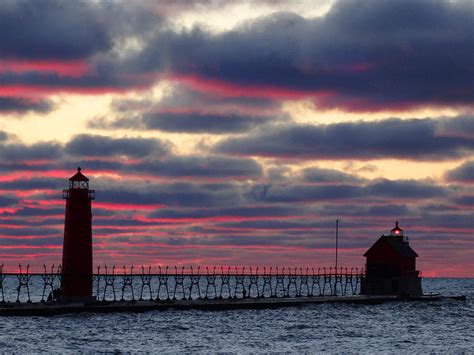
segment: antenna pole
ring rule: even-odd
[[[338,261],[338,227],[339,221],[337,218],[336,223],[336,238],[335,259],[335,263],[336,273],[337,275]]]
[[[335,250],[336,254],[335,263],[335,275],[334,292],[334,296],[337,296],[337,287],[338,277],[337,273],[338,263],[338,227],[339,221],[337,218],[336,223],[336,246]],[[342,288],[342,285],[341,286]]]

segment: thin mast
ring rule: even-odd
[[[336,273],[337,275],[338,261],[338,226],[339,222],[337,218],[336,223],[336,238],[335,259],[335,265]]]

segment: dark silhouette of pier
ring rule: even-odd
[[[130,267],[110,268],[106,267],[97,267],[97,273],[93,273],[93,299],[97,301],[165,301],[227,299],[243,299],[338,296],[353,296],[359,294],[362,280],[365,274],[363,269],[351,268],[341,268],[337,271],[332,268],[307,269],[299,268],[249,268],[225,267],[215,268],[171,267],[144,267],[138,268]],[[0,273],[0,302],[32,302],[31,293],[37,296],[33,301],[46,303],[56,301],[67,303],[63,298],[54,297],[55,290],[59,290],[64,274],[59,266],[48,269],[45,265],[43,273],[31,273],[28,268],[21,268],[21,273]],[[5,296],[4,290],[9,285],[10,292]]]

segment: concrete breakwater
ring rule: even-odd
[[[443,296],[434,294],[415,297],[385,296],[367,296],[363,295],[351,296],[294,297],[276,298],[217,299],[183,300],[149,301],[119,301],[111,302],[107,301],[87,303],[70,303],[66,304],[45,302],[37,303],[25,303],[7,302],[0,305],[0,316],[51,316],[63,314],[91,312],[90,313],[137,312],[176,310],[194,310],[215,311],[241,309],[267,309],[285,307],[300,307],[319,304],[330,303],[360,304],[371,305],[389,302],[427,302],[440,301],[446,299],[465,300],[466,296]]]

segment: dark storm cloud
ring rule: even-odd
[[[268,122],[270,118],[232,114],[204,114],[195,112],[189,113],[164,113],[153,113],[147,114],[140,118],[132,119],[125,121],[117,121],[115,125],[118,128],[128,128],[133,127],[151,130],[159,130],[167,132],[202,133],[219,134],[224,133],[241,132],[246,131],[254,127]]]
[[[5,113],[23,113],[27,112],[46,113],[53,111],[54,107],[53,103],[49,100],[36,100],[28,98],[14,97],[0,97],[0,112]]]
[[[449,190],[433,183],[411,180],[392,180],[381,179],[372,181],[366,185],[362,186],[352,185],[306,185],[291,184],[285,185],[256,185],[249,191],[248,196],[256,201],[265,202],[301,202],[362,199],[389,199],[393,200],[402,199],[411,199],[415,200],[420,199],[436,198],[447,196],[450,192]]]
[[[133,88],[151,85],[155,78],[135,77],[136,71],[125,76],[129,71],[118,58],[117,54],[125,52],[127,41],[143,41],[161,27],[163,20],[153,9],[155,5],[147,1],[121,2],[76,2],[56,0],[34,1],[18,1],[8,0],[0,5],[0,56],[5,62],[0,69],[0,83],[7,93],[10,86],[22,86],[38,95],[42,93],[79,91],[96,93],[111,91],[125,91]]]
[[[125,156],[141,158],[151,155],[162,156],[168,154],[168,145],[157,139],[135,138],[111,138],[106,136],[81,134],[76,136],[66,144],[65,149],[69,154],[79,156],[96,156],[109,157],[126,155]]]
[[[101,201],[119,204],[126,204],[128,203],[150,205],[160,205],[186,207],[197,207],[201,206],[214,207],[219,207],[233,205],[242,202],[242,198],[240,194],[240,189],[235,185],[228,185],[227,188],[217,189],[212,186],[203,184],[179,183],[169,184],[153,185],[140,189],[130,186],[119,187],[112,189],[105,186],[100,192]]]
[[[157,176],[176,177],[197,177],[216,178],[233,177],[256,178],[262,175],[262,168],[255,160],[246,158],[235,158],[212,156],[201,157],[197,156],[174,156],[168,159],[144,161],[138,164],[128,167],[133,171],[152,174]]]
[[[193,177],[203,179],[256,179],[262,176],[262,166],[252,158],[240,158],[209,155],[205,156],[193,155],[172,155],[171,150],[171,144],[158,139],[146,138],[113,138],[105,136],[84,134],[75,136],[65,146],[54,142],[46,142],[29,145],[17,143],[0,144],[0,171],[6,173],[21,171],[33,172],[38,174],[42,171],[71,169],[72,164],[79,165],[88,170],[102,170],[113,171],[126,175],[130,174],[134,175],[138,174],[163,178],[184,178]],[[43,180],[25,180],[21,183],[17,181],[6,183],[11,187],[23,184],[23,188],[33,188],[36,182],[43,188],[54,187],[55,179]],[[34,164],[27,163],[33,160],[40,160]],[[124,158],[135,158],[130,161]],[[9,136],[4,132],[5,138]]]
[[[474,137],[474,116],[458,116],[453,118],[443,118],[437,122],[437,132],[444,136],[457,136]]]
[[[300,171],[303,177],[303,181],[313,183],[356,183],[364,180],[356,176],[335,170],[331,169],[311,168],[307,168]]]
[[[26,180],[25,179],[2,182],[0,186],[2,189],[13,190],[26,190],[47,189],[56,189],[58,190],[64,187],[64,180],[51,178],[34,178]]]
[[[7,140],[9,137],[9,133],[4,131],[0,131],[0,142]]]
[[[460,205],[464,207],[468,207],[472,209],[472,208],[474,205],[474,195],[468,195],[464,196],[460,196],[454,199],[453,201],[458,205]]]
[[[291,202],[314,201],[332,200],[358,198],[363,196],[362,192],[358,187],[349,185],[329,186],[289,185],[255,185],[249,192],[248,196],[256,201],[273,203],[278,202]]]
[[[0,72],[0,84],[6,87],[19,85],[27,87],[31,87],[39,92],[46,90],[46,94],[49,91],[71,91],[78,90],[82,92],[87,92],[89,91],[93,93],[109,91],[126,90],[140,86],[152,84],[152,79],[135,79],[132,77],[128,77],[117,75],[120,70],[117,64],[108,58],[103,58],[95,64],[92,72],[84,74],[80,76],[65,76],[54,71],[45,73],[37,71],[33,71],[22,73]]]
[[[244,228],[260,230],[258,229],[271,230],[299,229],[312,229],[324,227],[327,224],[324,222],[293,221],[271,220],[259,220],[255,221],[231,222],[219,223],[215,226],[234,229]]]
[[[20,208],[13,212],[5,212],[1,214],[0,215],[3,216],[13,216],[22,218],[27,217],[43,217],[51,215],[64,215],[64,208],[53,208],[49,209],[28,207],[22,207],[24,208]]]
[[[0,239],[0,246],[9,246],[26,245],[35,247],[38,246],[52,245],[59,246],[63,244],[62,238],[58,234],[58,230],[50,230],[48,231],[42,231],[34,233],[37,237],[25,241],[15,238],[4,238]],[[20,230],[15,230],[4,233],[4,235],[13,236],[20,236],[29,235],[33,230],[23,229],[18,229]],[[25,253],[25,251],[21,249],[18,250],[22,252],[20,253]],[[58,235],[54,236],[49,237],[49,235]]]
[[[79,166],[87,167],[87,170],[103,170],[116,171],[118,172],[124,169],[124,164],[118,161],[108,161],[101,159],[101,156],[97,156],[97,159],[89,158],[85,158],[78,161]],[[67,163],[63,163],[64,168],[70,168]]]
[[[129,218],[121,218],[117,216],[112,220],[101,220],[101,219],[94,221],[94,225],[95,227],[99,226],[104,227],[110,227],[133,226],[151,226],[164,225],[167,223],[158,223],[154,221],[150,222],[138,220],[136,220]],[[102,232],[104,232],[103,229]]]
[[[315,214],[323,216],[338,216],[361,217],[367,217],[371,218],[378,217],[390,217],[411,216],[415,215],[415,211],[402,204],[393,204],[386,202],[380,205],[376,205],[346,204],[341,205],[339,204],[326,204],[317,206]]]
[[[256,19],[226,32],[216,33],[197,27],[190,30],[172,30],[173,26],[163,26],[165,20],[155,13],[160,9],[146,0],[134,6],[126,3],[49,1],[8,1],[0,9],[0,54],[3,58],[18,58],[26,60],[58,60],[85,59],[89,70],[81,76],[70,77],[52,73],[29,72],[25,73],[1,72],[0,85],[21,85],[43,87],[56,91],[76,89],[85,90],[124,90],[152,85],[163,73],[168,78],[193,78],[194,84],[211,79],[219,92],[219,82],[240,87],[239,96],[248,96],[246,88],[258,88],[252,95],[262,97],[270,96],[275,88],[281,94],[313,95],[317,105],[359,110],[400,109],[413,104],[472,104],[474,98],[471,84],[474,80],[472,68],[474,39],[474,6],[469,2],[360,1],[338,1],[324,17],[305,18],[289,13],[279,13]],[[126,47],[127,40],[143,42],[144,46]]]
[[[256,179],[262,175],[262,167],[253,159],[216,156],[178,156],[160,152],[160,150],[133,149],[133,147],[129,147],[130,150],[124,151],[119,141],[119,147],[112,153],[108,154],[101,150],[97,150],[95,155],[98,159],[114,157],[124,155],[143,159],[136,162],[127,162],[109,161],[89,159],[83,159],[77,162],[80,165],[89,169],[98,170],[106,170],[115,171],[124,175],[133,174],[138,174],[163,178],[185,178],[190,177],[208,179],[237,178]],[[92,156],[88,149],[95,151],[95,145],[91,145],[87,150],[81,149],[77,149],[73,155]],[[67,162],[64,162],[60,165],[64,168],[68,168]],[[72,144],[69,149],[71,151],[75,149]]]
[[[247,206],[242,206],[240,207],[224,207],[217,209],[202,208],[198,209],[161,209],[148,215],[154,218],[177,219],[198,219],[205,218],[228,217],[255,218],[258,217],[281,217],[299,215],[305,215],[305,210],[299,207],[277,206],[261,206],[257,207]]]
[[[109,120],[103,117],[97,117],[89,120],[88,127],[98,129],[113,129],[158,130],[169,132],[202,133],[216,134],[246,131],[256,126],[283,118],[281,111],[281,103],[266,98],[222,96],[193,90],[185,85],[177,84],[166,90],[163,96],[157,101],[147,98],[138,100],[128,99],[114,100],[110,106],[116,118]]]
[[[136,1],[132,4],[125,1],[109,2],[96,2],[49,0],[33,1],[21,0],[17,1],[7,0],[2,2],[0,9],[0,54],[3,59],[16,59],[48,61],[64,61],[85,59],[101,52],[105,53],[115,45],[120,45],[123,39],[150,34],[161,26],[163,19],[153,11],[154,4],[144,1]]]
[[[470,183],[474,183],[474,161],[467,161],[458,167],[454,169],[448,171],[445,175],[446,180],[453,182]]]
[[[474,219],[472,216],[472,211],[467,211],[467,213],[457,212],[458,213],[453,213],[449,211],[444,211],[439,213],[422,213],[422,219],[424,224],[434,228],[450,228],[463,229],[465,228],[470,230],[474,229]]]
[[[370,197],[381,197],[397,199],[398,198],[409,199],[414,198],[412,199],[434,198],[446,196],[450,193],[450,190],[438,185],[433,182],[428,182],[417,180],[396,180],[378,179],[364,187],[365,193]]]
[[[208,179],[237,178],[256,179],[262,175],[262,168],[255,160],[247,158],[237,158],[213,156],[181,156],[156,154],[156,159],[145,159],[135,163],[124,164],[117,162],[112,162],[92,160],[84,160],[81,164],[91,169],[116,171],[125,175],[130,174],[142,174],[149,176],[172,178],[185,178],[190,177]]]
[[[12,58],[67,60],[84,58],[100,51],[107,50],[111,45],[111,39],[94,3],[90,2],[61,1],[57,0],[26,1],[22,0],[18,1],[6,0],[0,7],[0,55],[3,59]]]
[[[16,198],[12,196],[0,196],[0,207],[9,207],[16,204],[19,200]]]
[[[187,85],[177,84],[165,91],[163,97],[154,105],[162,110],[182,109],[188,107],[199,109],[213,107],[222,107],[231,108],[236,106],[244,108],[249,108],[263,110],[277,109],[282,105],[278,102],[267,98],[259,97],[250,97],[230,96],[222,95],[218,93],[210,93],[203,91],[194,90]],[[111,104],[116,110],[121,111],[129,109],[141,102],[126,100],[117,100]],[[143,105],[151,105],[149,101],[143,99]]]
[[[147,47],[130,61],[130,65],[145,71],[167,70],[182,75],[198,76],[204,80],[211,79],[242,86],[260,86],[310,92],[322,91],[330,95],[316,99],[321,106],[335,106],[366,110],[391,107],[395,108],[408,104],[435,103],[447,104],[456,103],[472,104],[474,97],[471,85],[474,79],[472,70],[474,38],[474,8],[471,2],[426,1],[420,2],[403,0],[399,1],[338,1],[324,17],[307,19],[290,13],[273,14],[264,18],[260,18],[227,32],[217,34],[198,28],[183,32],[162,31],[149,41]]]
[[[255,134],[240,138],[229,138],[218,143],[213,149],[218,152],[242,155],[269,156],[277,157],[332,159],[356,159],[363,160],[393,158],[416,160],[445,160],[470,154],[474,149],[474,136],[470,120],[451,118],[449,119],[414,119],[410,120],[390,119],[374,122],[341,123],[326,125],[282,125],[259,131]],[[466,124],[463,132],[458,132],[459,136],[453,136],[453,131],[444,132],[443,128],[448,124],[452,127],[455,123],[461,125]]]
[[[0,161],[7,162],[13,162],[17,163],[23,161],[33,160],[54,159],[60,158],[62,155],[62,147],[58,143],[52,142],[43,142],[30,145],[27,145],[20,143],[0,144]]]

